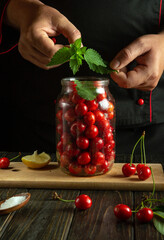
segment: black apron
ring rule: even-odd
[[[3,83],[1,89],[1,98],[6,116],[2,120],[2,131],[7,137],[7,142],[3,141],[2,146],[6,144],[10,150],[26,151],[40,149],[55,152],[55,106],[54,101],[61,90],[61,86],[60,82],[63,77],[73,76],[68,64],[65,64],[60,67],[46,71],[35,66],[22,58],[16,48],[9,53],[0,57],[1,77]],[[62,13],[81,31],[82,35],[83,44],[96,50],[102,55],[103,59],[110,61],[124,47],[140,36],[147,34],[156,34],[160,30],[159,26],[160,10],[163,1],[157,0],[149,0],[149,3],[145,0],[119,0],[83,1],[69,0],[65,1],[57,0],[42,1],[57,9]],[[156,89],[152,93],[131,89],[123,89],[117,86],[111,79],[109,88],[116,101],[116,125],[117,129],[133,128],[155,124],[159,124],[164,122],[164,110],[163,106],[164,98],[164,78],[163,75]],[[5,49],[8,45],[12,45],[19,36],[18,32],[5,26],[3,29],[5,29],[3,37],[4,41],[3,48]],[[77,75],[97,75],[90,71],[84,63]],[[65,39],[59,35],[56,41],[66,43]],[[139,98],[144,98],[144,104],[141,106],[137,104]],[[161,29],[163,24],[163,18],[161,18]]]

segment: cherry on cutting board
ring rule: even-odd
[[[18,156],[17,154],[17,156],[12,158],[13,159],[10,159],[6,157],[4,157],[0,158],[0,169],[7,169],[9,167],[10,163],[10,161],[11,161],[17,158],[22,154],[20,152]]]
[[[151,175],[151,169],[147,166],[143,166],[138,173],[138,177],[140,180],[144,180],[148,179]]]
[[[124,164],[122,168],[122,173],[123,171],[124,176],[128,177],[135,174],[136,170],[136,168],[134,164],[127,163],[125,164]]]

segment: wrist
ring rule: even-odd
[[[19,29],[21,28],[21,25],[24,20],[26,20],[26,16],[27,16],[30,14],[31,10],[38,8],[44,4],[38,0],[10,0],[7,7],[6,8],[4,16],[4,23],[12,27]]]

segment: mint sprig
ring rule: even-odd
[[[82,82],[78,80],[75,80],[74,83],[76,84],[76,88],[78,95],[84,99],[92,101],[90,100],[92,100],[96,98],[98,94],[96,90],[96,88],[93,83],[91,80],[91,82],[87,81],[82,81]]]
[[[79,69],[83,62],[85,60],[91,70],[101,74],[109,74],[112,72],[117,72],[117,70],[114,70],[110,68],[108,63],[104,61],[100,55],[96,50],[89,48],[87,50],[87,47],[82,47],[82,42],[81,38],[79,38],[73,43],[68,46],[70,47],[64,47],[57,51],[50,61],[47,65],[47,66],[51,66],[56,65],[63,64],[69,61],[69,65],[74,75],[78,72]]]

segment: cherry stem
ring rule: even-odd
[[[143,148],[142,150],[143,142],[143,135],[140,142],[141,158],[141,164],[143,164]]]
[[[19,155],[17,155],[17,156],[12,158],[12,159],[9,160],[12,161],[17,158],[20,157],[21,153],[19,151]]]
[[[75,202],[75,200],[69,200],[63,199],[56,193],[58,192],[54,192],[53,197],[53,199],[62,201],[63,202]]]
[[[143,151],[144,163],[146,166],[146,158],[145,145],[145,140],[144,142],[145,134],[145,130],[142,135],[142,143]]]
[[[143,136],[143,134],[138,140],[134,146],[131,154],[130,165],[131,166],[132,165],[134,152],[138,144],[141,140]]]
[[[151,195],[151,198],[153,198],[155,191],[155,183],[154,174],[151,166],[150,168],[151,172],[153,181],[153,191]]]

